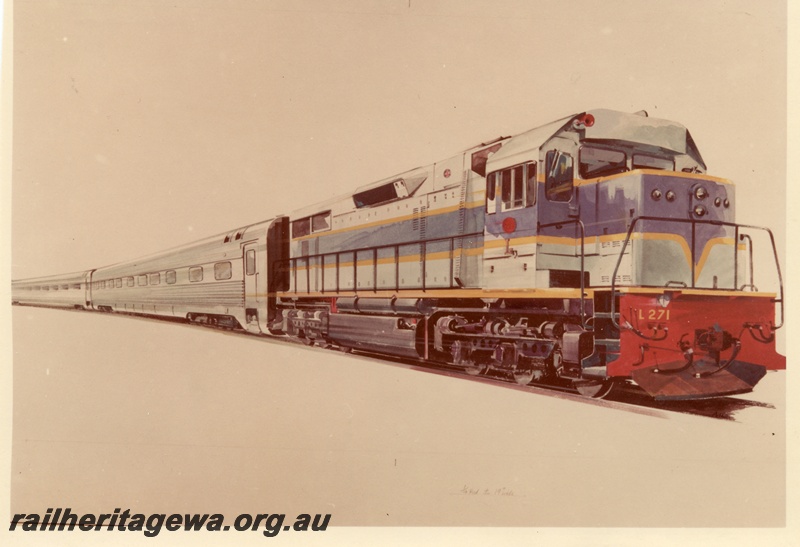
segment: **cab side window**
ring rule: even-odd
[[[487,178],[487,213],[491,214],[496,211],[496,192],[499,188],[501,212],[532,206],[535,202],[536,163],[527,163],[517,165],[498,171],[489,174]]]
[[[572,156],[563,152],[555,150],[547,151],[546,161],[545,195],[549,201],[567,202],[571,200],[573,193],[574,185],[573,160]]]

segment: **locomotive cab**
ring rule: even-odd
[[[627,114],[598,109],[524,134],[489,158],[486,195],[484,278],[488,287],[526,288],[609,287],[614,282],[623,285],[661,287],[669,285],[735,289],[735,269],[731,263],[719,268],[717,257],[734,257],[733,227],[711,225],[708,221],[733,223],[734,192],[728,181],[704,175],[705,165],[688,131],[677,123],[647,118],[645,113]],[[616,264],[624,241],[626,249],[620,264]]]

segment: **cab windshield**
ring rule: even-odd
[[[585,179],[611,175],[627,171],[627,156],[623,151],[616,150],[591,146],[584,146],[580,149],[579,158],[579,172],[582,178]]]

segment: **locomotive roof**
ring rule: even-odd
[[[705,168],[705,165],[686,127],[674,121],[649,117],[643,110],[639,113],[628,113],[605,109],[595,109],[569,116],[512,137],[500,150],[490,156],[491,170],[499,169],[518,162],[517,156],[542,147],[552,138],[572,129],[574,120],[591,115],[595,121],[580,128],[583,132],[582,140],[591,141],[612,141],[633,143],[660,148],[679,154],[686,154],[692,157]]]
[[[493,142],[502,142],[502,146],[488,157],[487,170],[492,171],[510,166],[531,157],[531,152],[545,146],[552,138],[570,133],[574,136],[574,121],[591,116],[594,122],[579,125],[582,141],[629,143],[658,148],[677,154],[688,154],[705,170],[705,165],[686,127],[674,121],[649,117],[646,112],[629,113],[605,109],[594,109],[568,116],[511,137],[503,137]],[[328,209],[334,214],[354,210],[353,198],[358,194],[396,181],[405,184],[409,196],[413,195],[423,183],[429,183],[436,164],[423,166],[360,186],[352,192],[297,209],[290,216],[294,219],[312,215]],[[473,152],[492,143],[491,142],[467,149],[463,153]]]

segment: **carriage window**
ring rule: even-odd
[[[176,282],[176,272],[173,270],[169,270],[165,272],[165,277],[167,285],[168,284],[175,284]]]
[[[553,201],[567,202],[571,200],[574,186],[573,175],[573,160],[571,155],[555,150],[547,151],[546,158],[546,169],[547,175],[545,181],[545,193],[548,200]]]
[[[251,275],[255,274],[256,267],[255,256],[255,250],[248,250],[246,254],[246,274]]]
[[[203,266],[193,267],[189,269],[189,282],[199,282],[203,280]]]
[[[579,168],[580,176],[585,179],[611,175],[627,171],[626,159],[626,154],[621,151],[587,146],[581,148],[579,156]]]
[[[221,262],[214,264],[214,270],[215,280],[226,280],[232,278],[232,267],[231,262]]]
[[[72,284],[72,289],[79,289],[81,288],[81,284],[79,283],[74,283],[76,284]]]
[[[145,275],[139,275],[138,278],[138,285],[141,286],[147,286],[147,276]]]
[[[69,290],[69,285],[67,284],[65,284],[61,286],[61,289],[64,290]]]
[[[133,287],[134,285],[134,278],[132,277],[127,277],[126,280],[126,285],[129,287]]]
[[[160,273],[151,273],[153,274],[149,274],[149,284],[152,285],[159,285],[160,283]]]
[[[120,278],[118,278],[115,280],[115,284],[116,288],[121,288],[122,286],[122,279]]]
[[[642,154],[633,154],[633,169],[640,168],[665,170],[674,171],[674,161],[670,159],[659,157]]]

